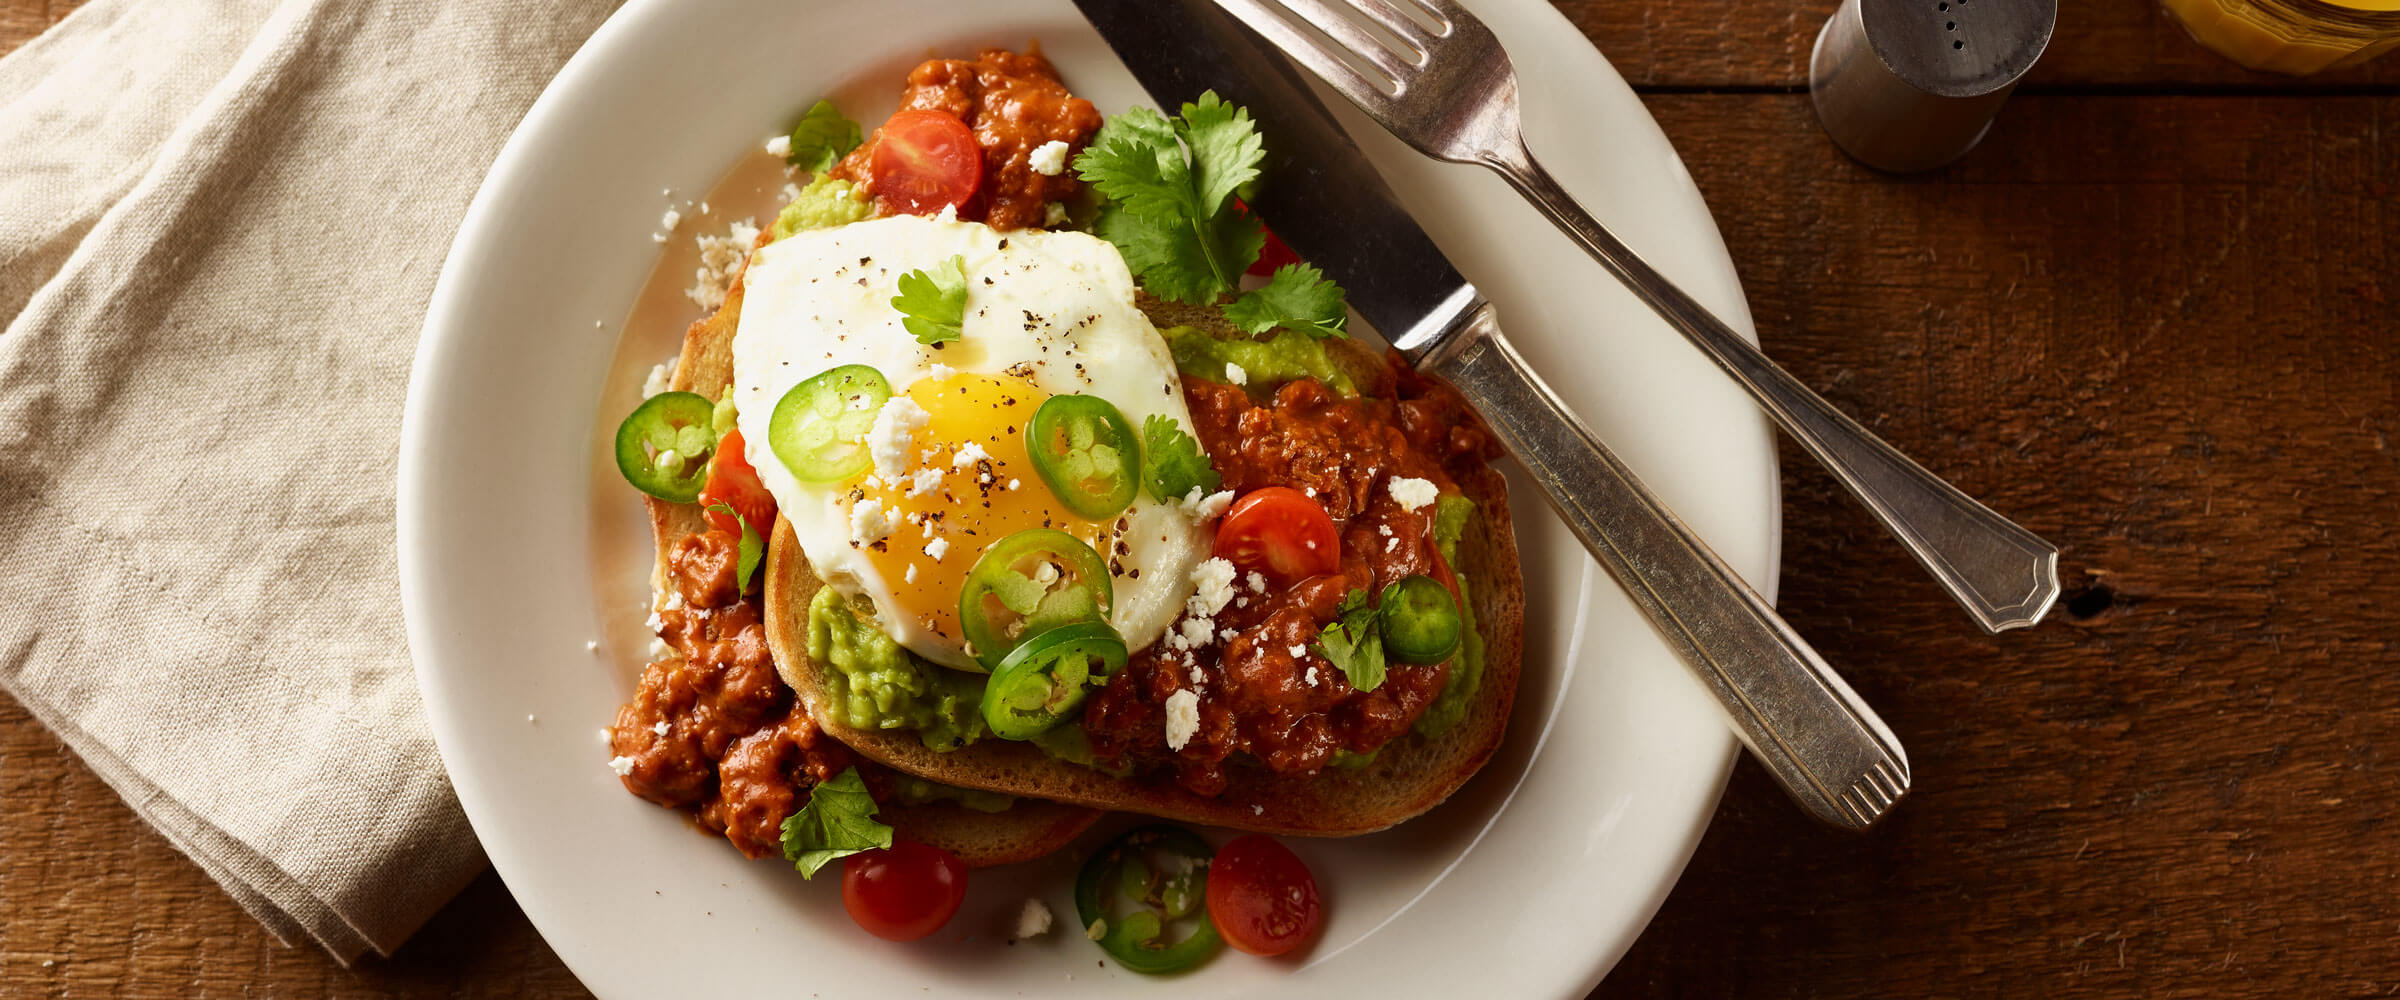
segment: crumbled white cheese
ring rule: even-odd
[[[851,534],[853,545],[863,547],[874,543],[890,534],[892,526],[880,502],[871,498],[859,500],[853,505],[850,517]]]
[[[660,227],[663,231],[671,232],[678,228],[681,220],[681,213],[673,208],[668,208],[663,213],[659,222]]]
[[[648,652],[649,658],[654,661],[667,659],[672,653],[672,649],[660,638],[654,637],[650,640]]]
[[[909,396],[894,396],[886,401],[875,419],[867,439],[875,471],[889,480],[898,481],[908,470],[911,447],[914,433],[925,426],[930,415]]]
[[[1188,744],[1198,727],[1197,695],[1189,690],[1178,690],[1168,697],[1164,706],[1166,715],[1165,730],[1166,742],[1170,749],[1179,750]]]
[[[940,469],[928,467],[916,471],[909,481],[907,496],[912,498],[927,495],[939,487],[944,474]]]
[[[657,611],[653,610],[646,620],[646,624],[653,633],[662,631],[665,627],[665,622]]]
[[[724,236],[699,235],[695,241],[701,256],[701,266],[695,271],[695,285],[686,290],[687,297],[704,309],[713,310],[722,305],[733,281],[745,268],[759,232],[748,220],[733,220]]]
[[[978,462],[989,461],[991,457],[979,443],[970,441],[958,449],[952,461],[952,468],[963,469],[972,467]]]
[[[918,573],[918,567],[916,563],[911,563],[906,566],[904,574],[904,582],[912,584],[916,581]]]
[[[644,382],[642,391],[645,399],[669,391],[672,385],[672,380],[679,362],[678,358],[669,362],[653,366]]]
[[[1251,571],[1246,574],[1245,581],[1248,588],[1254,592],[1264,593],[1266,589],[1266,580],[1261,572]]]
[[[1249,605],[1250,601],[1249,597],[1245,596],[1235,598],[1234,606],[1238,608],[1245,608]]]
[[[1190,667],[1188,676],[1190,683],[1196,687],[1205,683],[1205,675],[1202,669],[1196,664]],[[1230,630],[1226,633],[1230,635]]]
[[[1044,228],[1056,228],[1066,223],[1069,219],[1069,212],[1066,205],[1062,202],[1049,202],[1045,206]]]
[[[1195,519],[1203,522],[1214,519],[1223,513],[1233,500],[1234,494],[1229,490],[1222,490],[1216,493],[1202,496],[1199,487],[1195,486],[1182,500],[1181,504],[1189,510]]]
[[[1388,488],[1393,498],[1404,510],[1415,511],[1434,503],[1439,495],[1438,487],[1428,480],[1408,477],[1395,477],[1390,482]]]
[[[1312,687],[1316,685],[1318,681],[1318,671],[1316,665],[1312,663],[1307,669],[1304,675],[1304,683]]]
[[[613,733],[610,727],[602,727],[597,730],[598,741],[603,745],[607,745],[613,742]]]
[[[1011,478],[1005,486],[1010,491],[1017,491],[1021,484],[1019,479]]]
[[[926,555],[939,563],[949,549],[949,544],[946,538],[935,538],[924,546],[923,550]]]
[[[1212,620],[1204,617],[1185,617],[1178,626],[1180,635],[1188,648],[1201,648],[1210,644],[1214,637],[1214,624]]]
[[[687,606],[686,602],[680,590],[670,590],[666,599],[663,604],[663,610],[672,611],[684,610]]]
[[[1296,658],[1302,658],[1306,656],[1307,652],[1306,647],[1299,645],[1292,645],[1287,647],[1288,654]]]
[[[798,200],[801,194],[801,188],[795,183],[787,181],[781,192],[781,200],[787,204]]]
[[[957,219],[957,210],[956,205],[944,205],[942,209],[933,217],[933,221],[940,223],[955,223]]]
[[[1396,550],[1400,540],[1396,537],[1386,539],[1386,552],[1390,553]]]
[[[930,365],[928,376],[935,380],[946,380],[956,375],[956,370],[950,366],[936,362]]]
[[[1053,139],[1032,150],[1028,157],[1028,165],[1035,173],[1047,176],[1056,176],[1065,169],[1069,145],[1065,142]]]
[[[1247,382],[1247,374],[1245,369],[1232,362],[1227,362],[1225,372],[1227,381],[1237,386],[1245,386]]]
[[[1020,940],[1039,936],[1048,932],[1054,923],[1051,910],[1038,898],[1027,898],[1019,911],[1013,938]]]
[[[1187,601],[1187,608],[1192,614],[1200,616],[1213,616],[1220,612],[1234,596],[1233,582],[1236,570],[1228,560],[1221,558],[1210,558],[1195,566],[1190,576],[1195,586],[1195,594]]]
[[[1383,524],[1379,523],[1377,526],[1378,533],[1384,537],[1392,537],[1394,533],[1388,524]]]
[[[768,137],[763,144],[763,148],[768,154],[779,157],[788,157],[790,152],[790,136],[786,134],[779,134]]]
[[[1235,629],[1229,627],[1220,629],[1218,637],[1221,642],[1229,642],[1239,633]]]
[[[620,755],[612,758],[608,763],[611,770],[619,776],[628,776],[635,765],[635,759],[629,756]]]
[[[1256,804],[1254,803],[1251,808],[1254,815],[1263,815],[1264,810],[1262,804]]]
[[[670,730],[670,725],[666,720],[661,720],[654,723],[651,729],[654,734],[660,736],[664,736],[668,734]]]

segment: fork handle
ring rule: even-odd
[[[1420,370],[1444,377],[1475,405],[1487,424],[1537,481],[1554,509],[1653,624],[1659,634],[1724,706],[1740,738],[1793,798],[1821,820],[1854,830],[1870,826],[1907,792],[1910,765],[1897,740],[1868,707],[1776,612],[1658,499],[1545,386],[1497,330],[1492,306],[1479,303],[1460,326],[1416,360]]]
[[[1908,458],[1778,366],[1645,261],[1582,208],[1536,161],[1519,139],[1483,159],[1657,313],[1702,350],[1749,393],[1775,422],[1861,501],[1988,633],[2037,623],[2058,597],[2057,547],[2006,519]]]

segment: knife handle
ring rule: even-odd
[[[1485,161],[1672,326],[1717,363],[1789,434],[1875,516],[1987,632],[1994,633],[2037,623],[2059,596],[2058,548],[2000,515],[1919,465],[1796,379],[1676,286],[1580,207],[1519,142]]]
[[[1541,487],[1554,509],[1727,710],[1739,737],[1795,799],[1821,820],[1852,829],[1868,828],[1908,792],[1911,771],[1899,742],[1863,702],[1800,637],[1571,414],[1499,333],[1491,305],[1483,303],[1417,361],[1420,370],[1443,377],[1460,390]]]

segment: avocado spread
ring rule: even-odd
[[[1478,688],[1483,665],[1484,646],[1475,621],[1468,580],[1462,572],[1456,575],[1461,617],[1461,645],[1452,660],[1446,686],[1416,722],[1415,731],[1430,738],[1442,735],[1460,723]],[[1457,545],[1477,504],[1463,495],[1445,494],[1438,497],[1434,529],[1436,545],[1444,559],[1456,567]]]
[[[1335,364],[1322,342],[1299,331],[1283,330],[1270,339],[1220,338],[1194,327],[1178,326],[1162,331],[1178,367],[1184,374],[1219,382],[1227,381],[1227,365],[1240,366],[1249,384],[1289,382],[1304,377],[1315,377],[1344,396],[1356,396],[1355,382]]]
[[[783,209],[770,228],[773,239],[782,239],[801,231],[829,228],[872,218],[873,206],[858,197],[855,186],[851,182],[820,174],[806,186],[792,202]]]
[[[895,800],[904,805],[921,805],[931,802],[945,800],[954,801],[963,808],[984,813],[998,813],[1008,810],[1016,801],[1013,796],[982,790],[962,788],[895,771],[892,786]]]
[[[834,722],[860,729],[914,729],[927,749],[949,752],[972,743],[988,732],[979,708],[985,676],[942,668],[910,654],[873,624],[854,613],[831,587],[821,588],[810,602],[808,652],[811,658],[831,668],[824,673],[829,715]]]

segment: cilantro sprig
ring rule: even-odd
[[[1360,691],[1372,691],[1384,682],[1387,672],[1380,627],[1381,610],[1363,589],[1353,589],[1340,603],[1336,620],[1326,625],[1311,648],[1343,672],[1353,687]]]
[[[763,536],[737,509],[726,503],[720,502],[706,506],[704,510],[725,513],[736,520],[742,532],[738,548],[737,581],[741,591],[747,592],[764,552]]]
[[[790,135],[787,164],[814,173],[823,173],[863,142],[863,131],[860,125],[842,115],[829,100],[820,99],[796,124]]]
[[[1266,285],[1243,294],[1224,308],[1225,317],[1236,326],[1251,334],[1262,334],[1280,326],[1320,338],[1343,336],[1347,312],[1343,290],[1314,267],[1301,262],[1278,267]]]
[[[899,278],[897,288],[899,294],[891,299],[891,305],[903,314],[903,326],[922,344],[932,345],[961,339],[968,288],[964,255],[955,255],[934,268],[910,271]]]
[[[1173,502],[1187,497],[1197,488],[1202,495],[1214,493],[1221,484],[1221,478],[1194,438],[1173,419],[1162,414],[1150,414],[1143,422],[1143,477],[1154,498],[1162,502]]]
[[[810,878],[826,864],[863,851],[893,846],[893,828],[875,819],[877,807],[854,766],[811,789],[808,803],[783,821],[781,828],[783,853],[804,878]]]
[[[1240,291],[1241,276],[1257,260],[1264,243],[1264,229],[1240,202],[1258,178],[1264,143],[1246,110],[1221,100],[1211,91],[1184,105],[1173,119],[1147,108],[1135,108],[1108,120],[1076,161],[1077,174],[1106,199],[1094,228],[1098,235],[1115,245],[1145,289],[1160,298],[1197,305],[1213,304]],[[1278,270],[1265,287],[1242,294],[1225,308],[1230,321],[1254,335],[1282,326],[1320,337],[1341,335],[1345,312],[1342,290],[1313,267],[1291,264]]]

